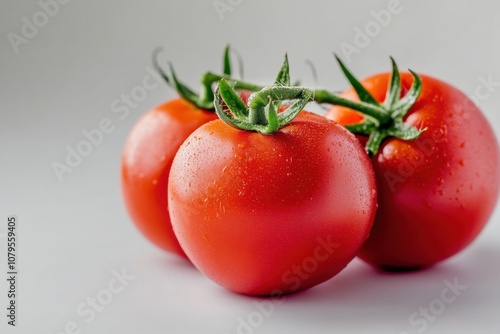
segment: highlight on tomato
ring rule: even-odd
[[[198,269],[221,286],[241,294],[274,296],[305,290],[331,278],[341,271],[356,255],[369,234],[376,211],[376,184],[370,161],[357,139],[343,127],[323,117],[302,110],[312,98],[311,90],[301,87],[291,87],[286,59],[275,84],[251,95],[246,105],[224,79],[220,81],[215,94],[215,108],[220,119],[204,124],[191,134],[178,150],[171,167],[168,186],[170,216],[174,232],[187,256]],[[282,101],[294,102],[282,107]]]

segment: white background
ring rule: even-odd
[[[152,50],[158,46],[166,48],[161,61],[171,60],[182,78],[196,88],[199,75],[207,69],[219,71],[223,47],[229,42],[245,58],[245,79],[264,84],[271,83],[281,63],[285,50],[289,53],[293,78],[302,78],[305,85],[316,85],[305,60],[311,60],[318,72],[319,85],[335,91],[347,86],[333,59],[332,52],[339,53],[359,77],[390,69],[389,55],[395,56],[401,68],[409,68],[444,79],[472,96],[486,79],[500,82],[499,4],[493,1],[400,1],[401,11],[376,33],[351,58],[342,53],[342,42],[355,46],[356,29],[364,30],[375,18],[371,12],[386,9],[390,1],[231,1],[231,10],[219,16],[212,1],[123,1],[74,0],[60,6],[57,13],[16,51],[7,37],[12,33],[22,36],[23,17],[30,21],[42,10],[37,1],[1,1],[0,11],[0,233],[6,233],[6,215],[15,214],[19,218],[20,264],[18,328],[5,325],[6,281],[0,275],[1,333],[60,333],[68,323],[75,322],[83,333],[239,333],[396,333],[497,333],[500,329],[500,246],[499,242],[500,218],[498,209],[477,241],[461,254],[430,270],[404,274],[381,274],[356,260],[332,280],[308,291],[288,297],[264,316],[255,303],[264,301],[230,293],[212,283],[187,263],[152,246],[138,232],[129,220],[122,203],[119,180],[119,159],[126,135],[139,117],[152,107],[176,95],[164,85],[159,85],[122,120],[112,112],[111,103],[141,84],[146,75]],[[95,128],[104,117],[112,120],[115,129],[60,183],[51,166],[54,161],[64,162],[67,145],[74,148],[84,137],[81,131]],[[92,321],[76,312],[78,306],[107,288],[114,271],[123,269],[134,278]],[[413,313],[436,303],[447,283],[456,280],[467,288],[435,318],[416,326],[409,321]],[[479,104],[496,131],[500,134],[500,88],[493,85]],[[5,269],[5,239],[0,235],[0,262]],[[242,318],[258,325],[246,331],[238,327]]]

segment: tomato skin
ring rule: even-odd
[[[251,295],[269,295],[295,292],[309,288],[334,276],[352,259],[368,236],[376,209],[376,194],[375,181],[369,160],[355,137],[339,125],[314,114],[302,112],[296,119],[273,135],[266,135],[235,129],[218,120],[206,124],[198,129],[184,142],[174,160],[169,179],[169,204],[174,231],[187,255],[196,267],[221,286],[239,293]],[[329,249],[324,244],[335,245],[332,253],[325,257]],[[292,270],[303,270],[301,277]]]
[[[212,112],[198,109],[182,99],[174,99],[151,110],[142,117],[134,127],[129,135],[122,154],[121,173],[122,192],[127,210],[137,228],[152,242],[161,249],[186,257],[173,232],[168,211],[168,197],[167,193],[168,177],[173,159],[182,142],[195,130],[202,125],[218,117]]]
[[[371,235],[361,250],[359,257],[371,264],[389,269],[414,268],[431,266],[459,252],[473,241],[487,222],[493,211],[498,197],[500,177],[500,156],[498,144],[491,126],[481,112],[470,99],[452,85],[422,74],[423,88],[421,95],[405,117],[405,122],[421,129],[428,128],[420,137],[412,141],[389,138],[384,141],[378,153],[371,159],[377,179],[379,205]],[[389,72],[366,78],[361,83],[379,102],[384,100],[390,76]],[[342,121],[338,115],[354,112],[344,108],[333,107],[325,116],[330,119]],[[413,79],[409,73],[402,73],[403,93],[409,89]],[[343,93],[344,97],[356,100],[356,94],[352,89]]]

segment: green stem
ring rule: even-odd
[[[213,92],[212,87],[214,83],[218,82],[222,79],[224,79],[235,89],[241,89],[250,91],[254,92],[262,90],[265,87],[251,83],[243,81],[238,80],[230,77],[226,75],[221,75],[211,72],[205,72],[201,78],[202,87],[201,98],[206,101],[213,101]]]
[[[265,113],[265,107],[269,102],[269,97],[262,94],[262,90],[258,92],[253,94],[252,95],[248,102],[249,108],[249,117],[248,119],[251,124],[259,124],[263,125],[266,124]]]
[[[152,57],[153,66],[166,82],[166,83],[177,91],[181,98],[201,109],[210,110],[214,109],[214,104],[213,84],[224,78],[236,89],[248,90],[253,92],[261,90],[264,87],[250,83],[236,80],[231,77],[230,48],[228,44],[224,52],[223,67],[223,74],[221,75],[210,72],[206,72],[201,78],[202,87],[199,95],[196,93],[186,85],[179,81],[174,71],[172,64],[169,64],[170,72],[170,76],[163,70],[159,64],[158,59],[159,54],[164,50],[161,47],[154,50]],[[242,62],[239,56],[240,62],[240,71],[242,74]]]
[[[367,153],[370,157],[374,156],[377,152],[383,140],[387,137],[387,133],[385,130],[375,129],[370,133],[365,149]]]
[[[264,134],[271,134],[277,131],[282,127],[291,122],[300,112],[308,102],[312,100],[312,93],[309,89],[302,87],[298,87],[276,86],[266,87],[250,96],[248,100],[248,107],[245,106],[239,97],[233,90],[226,80],[222,79],[216,88],[214,105],[217,114],[225,123],[241,130],[254,131]],[[297,100],[297,101],[278,114],[278,111],[281,101]],[[229,111],[225,110],[222,106],[222,102],[224,102]]]
[[[352,109],[360,112],[363,114],[370,116],[380,124],[377,125],[382,125],[386,124],[391,121],[391,116],[384,108],[371,104],[365,102],[359,101],[358,102],[346,99],[331,93],[327,91],[322,89],[313,90],[314,97],[313,98],[315,102],[320,103],[327,103]]]
[[[265,119],[265,111],[263,107],[258,107],[260,108],[253,108],[249,109],[249,114],[248,119],[251,124],[263,124]]]

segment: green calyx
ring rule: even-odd
[[[215,90],[215,100],[214,102],[215,110],[220,119],[229,125],[242,130],[258,132],[262,134],[271,134],[275,132],[292,121],[312,98],[313,94],[311,90],[301,87],[290,86],[289,66],[287,57],[285,54],[285,61],[277,77],[273,86],[264,88],[252,94],[248,100],[248,108],[231,87],[230,82],[222,78]],[[282,102],[292,100],[297,100],[292,104],[285,109],[279,113]]]
[[[353,109],[362,113],[365,117],[363,122],[351,125],[344,125],[352,133],[365,135],[369,137],[365,149],[370,156],[376,154],[383,140],[388,137],[394,137],[406,140],[412,140],[418,138],[426,129],[419,130],[403,122],[404,117],[416,101],[420,94],[422,89],[422,81],[418,74],[409,70],[414,78],[412,85],[408,92],[401,98],[401,80],[398,68],[393,58],[391,58],[392,66],[392,74],[385,101],[381,104],[372,96],[352,74],[337,56],[335,56],[344,74],[358,95],[360,102],[356,102],[342,98],[323,90],[315,91],[315,95],[314,100],[319,103],[328,103]]]
[[[153,65],[169,86],[176,90],[181,98],[201,109],[208,110],[215,110],[220,118],[225,122],[240,129],[268,134],[272,133],[288,123],[299,113],[306,104],[312,100],[318,103],[326,103],[356,110],[364,115],[364,120],[360,123],[344,126],[353,133],[368,136],[368,141],[365,148],[368,154],[372,156],[376,154],[384,139],[388,137],[394,137],[406,140],[412,140],[417,138],[427,129],[417,129],[403,122],[404,117],[416,101],[422,91],[422,82],[418,74],[410,70],[414,78],[411,89],[401,98],[401,80],[398,68],[395,62],[391,57],[392,67],[392,74],[385,101],[381,104],[372,96],[352,74],[337,56],[335,56],[344,74],[358,95],[360,102],[348,100],[326,90],[320,89],[312,90],[299,86],[298,82],[290,86],[288,62],[286,58],[274,85],[270,87],[264,87],[232,78],[232,66],[230,60],[230,48],[228,45],[224,51],[222,75],[206,71],[201,78],[201,90],[199,94],[195,92],[178,79],[173,67],[169,62],[170,76],[158,64],[158,56],[162,49],[156,49],[153,54]],[[256,92],[250,96],[247,107],[233,90],[245,90]],[[298,100],[283,111],[279,113],[280,103],[286,100]],[[215,93],[212,86],[219,81]],[[240,59],[240,78],[243,72]],[[224,101],[225,107],[221,106]]]
[[[161,47],[156,49],[153,53],[152,59],[153,65],[156,70],[169,86],[176,90],[180,97],[199,108],[207,110],[214,110],[214,99],[213,84],[223,79],[227,80],[236,89],[243,89],[253,91],[259,91],[264,87],[231,78],[232,68],[230,57],[230,47],[229,45],[224,49],[223,66],[223,74],[218,74],[211,72],[205,72],[201,78],[201,90],[199,95],[190,88],[179,80],[171,63],[169,63],[170,76],[162,69],[158,62],[158,56],[163,50]],[[239,65],[240,78],[243,74],[243,68],[241,58],[239,57]]]

